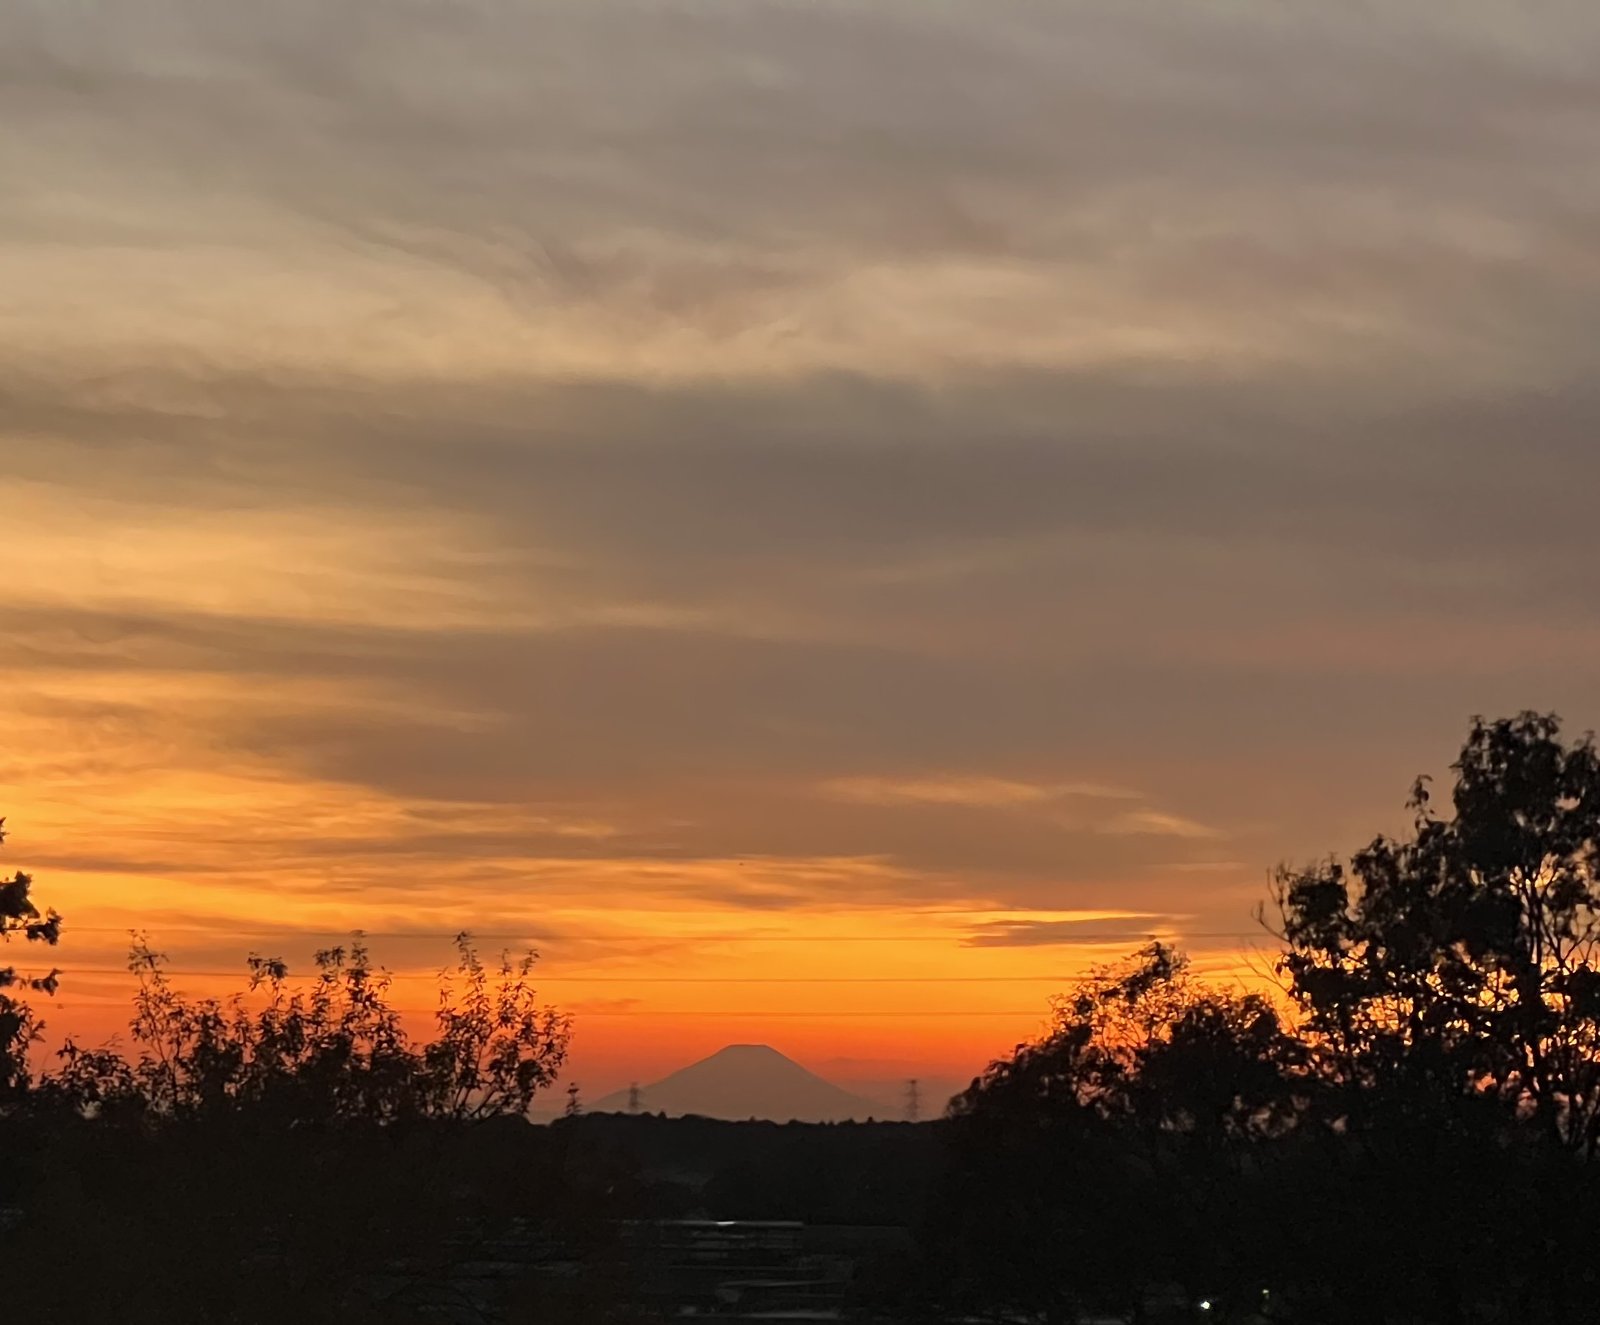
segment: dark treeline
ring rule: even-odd
[[[292,993],[280,963],[253,959],[250,991],[234,1000],[190,1002],[173,991],[148,948],[132,954],[140,982],[126,1051],[70,1047],[47,1068],[31,1062],[39,1034],[18,975],[0,971],[0,1225],[6,1303],[17,1319],[203,1322],[454,1319],[428,1298],[463,1260],[505,1255],[511,1229],[525,1274],[497,1307],[501,1321],[645,1321],[673,1313],[641,1292],[621,1231],[633,1221],[695,1217],[903,1227],[915,1236],[861,1267],[852,1308],[875,1320],[1040,1322],[1178,1319],[1406,1324],[1600,1320],[1600,761],[1590,740],[1565,741],[1554,717],[1532,714],[1471,725],[1445,805],[1419,780],[1406,835],[1376,840],[1348,861],[1278,871],[1261,916],[1279,989],[1262,993],[1199,982],[1175,950],[1156,943],[1063,993],[1047,1034],[990,1066],[936,1123],[814,1127],[578,1115],[546,1128],[526,1124],[529,1102],[557,1078],[569,1023],[535,1001],[527,963],[484,969],[465,943],[429,1041],[407,1037],[361,947],[324,953],[309,990]],[[51,945],[61,929],[20,876],[0,885],[0,927],[24,942]]]
[[[1282,999],[1196,984],[1180,956],[1159,944],[1087,980],[1059,1001],[1051,1033],[992,1067],[952,1104],[949,1171],[929,1213],[930,1256],[918,1281],[930,1306],[1068,1323],[1093,1310],[1136,1318],[1156,1288],[1171,1286],[1208,1319],[1390,1322],[1600,1320],[1600,970],[1595,966],[1599,904],[1600,764],[1590,740],[1564,744],[1555,718],[1526,713],[1512,720],[1474,723],[1456,765],[1450,814],[1437,813],[1425,780],[1412,791],[1413,830],[1401,840],[1378,838],[1348,863],[1279,871],[1263,921],[1278,940]]]
[[[389,982],[360,943],[320,952],[309,988],[293,988],[281,960],[251,957],[246,988],[229,999],[188,998],[171,986],[161,957],[136,940],[128,963],[138,981],[126,1045],[86,1048],[70,1042],[43,1068],[34,1062],[43,1031],[24,995],[55,989],[56,973],[27,979],[0,969],[0,1302],[7,1318],[40,1322],[400,1322],[427,1319],[439,1284],[508,1228],[522,1228],[530,1263],[605,1253],[616,1219],[651,1207],[606,1155],[526,1125],[528,1106],[557,1077],[571,1036],[568,1018],[536,1001],[531,956],[486,968],[463,936],[455,969],[442,975],[432,1038],[416,1040],[389,1001]],[[48,946],[59,939],[61,917],[38,909],[28,875],[0,883],[0,925],[7,936]],[[547,1301],[539,1319],[563,1319]]]

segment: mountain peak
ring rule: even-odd
[[[744,1043],[726,1045],[700,1062],[708,1062],[737,1058],[753,1060],[762,1059],[793,1063],[794,1061],[771,1046],[763,1043]]]
[[[688,1114],[727,1119],[761,1118],[776,1121],[839,1121],[891,1116],[893,1111],[832,1084],[770,1045],[732,1044],[659,1080],[639,1088],[638,1108],[645,1113]],[[619,1112],[629,1108],[629,1091],[605,1097],[594,1106],[596,1112]]]

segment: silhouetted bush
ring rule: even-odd
[[[130,1031],[137,1056],[67,1044],[61,1068],[38,1085],[40,1094],[109,1118],[183,1118],[233,1112],[286,1125],[438,1119],[470,1120],[526,1113],[536,1093],[554,1082],[567,1050],[571,1025],[564,1015],[538,1004],[531,982],[532,955],[514,963],[506,956],[491,975],[464,936],[459,937],[457,968],[442,976],[435,1038],[415,1045],[387,1000],[390,978],[373,968],[363,943],[318,952],[317,975],[308,992],[289,990],[287,968],[279,960],[250,957],[249,991],[226,1000],[186,998],[171,986],[161,957],[137,941],[129,961],[138,982]]]

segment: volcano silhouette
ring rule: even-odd
[[[755,1118],[776,1121],[832,1122],[893,1116],[883,1105],[841,1089],[766,1044],[731,1045],[660,1080],[639,1088],[638,1112],[674,1116],[693,1115],[734,1120]],[[628,1112],[631,1093],[621,1091],[605,1097],[592,1106],[594,1112]]]

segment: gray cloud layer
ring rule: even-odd
[[[5,620],[4,651],[20,674],[244,677],[257,693],[215,721],[208,750],[399,800],[453,799],[603,821],[614,836],[588,839],[541,827],[477,840],[503,857],[852,857],[892,861],[886,894],[1044,907],[1110,905],[1238,920],[1262,868],[1380,826],[1412,771],[1439,762],[1469,711],[1556,705],[1583,724],[1600,709],[1595,352],[1600,323],[1599,23],[1584,5],[1386,5],[369,3],[259,6],[132,1],[100,10],[26,2],[0,16],[3,326],[19,352],[0,372],[6,474],[37,502],[105,504],[110,563],[203,516],[348,528],[349,554],[427,589],[413,621],[379,580],[313,581],[310,557],[257,567],[283,599],[186,602],[158,572],[130,572],[121,601],[36,580]],[[826,794],[829,780],[934,776],[1111,782],[1136,788],[1152,832],[1120,834],[1054,807],[852,803]],[[311,708],[273,687],[311,678],[385,701]],[[814,898],[800,885],[720,899],[757,908]],[[978,942],[1043,942],[1059,931],[1028,921]],[[446,856],[463,842],[419,832],[406,849]],[[38,711],[79,712],[39,681]],[[1175,869],[1247,860],[1235,877]],[[1153,831],[1163,815],[1216,836]]]

